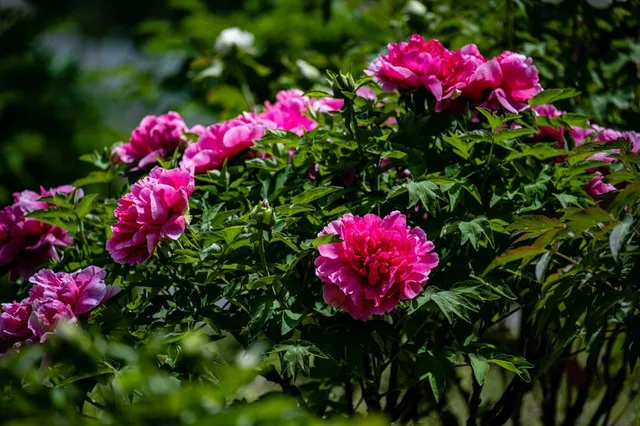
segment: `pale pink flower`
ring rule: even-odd
[[[265,110],[256,116],[263,121],[267,128],[285,130],[296,134],[300,136],[305,132],[311,131],[317,127],[319,124],[307,115],[308,111],[311,110],[322,113],[340,110],[344,104],[343,100],[326,97],[324,98],[311,98],[304,96],[302,91],[297,89],[281,91],[276,95],[276,103],[265,102]]]
[[[131,264],[142,263],[148,260],[154,252],[159,242],[167,240],[177,240],[185,230],[185,215],[188,211],[188,201],[194,190],[194,178],[191,170],[185,169],[176,169],[166,170],[156,166],[148,176],[141,179],[132,185],[130,192],[118,200],[118,206],[114,213],[117,223],[111,227],[114,235],[107,241],[106,248],[116,262]]]
[[[380,315],[393,310],[400,300],[413,299],[421,292],[431,272],[439,263],[438,255],[433,252],[434,246],[422,229],[407,227],[405,216],[396,210],[384,219],[370,213],[362,217],[348,214],[337,220],[330,223],[319,235],[335,234],[341,238],[342,242],[325,244],[318,247],[320,255],[315,261],[316,274],[325,284],[323,293],[325,302],[348,312],[353,318],[365,320],[374,315]]]
[[[193,168],[197,174],[216,169],[220,169],[226,160],[233,158],[243,151],[253,146],[254,141],[264,136],[267,125],[250,114],[245,114],[231,120],[209,126],[202,133],[197,143],[191,145],[186,149],[180,167]]]
[[[114,147],[114,152],[120,162],[128,164],[132,163],[136,163],[136,168],[144,168],[157,162],[157,158],[166,158],[172,154],[179,146],[185,142],[184,132],[188,130],[187,126],[179,114],[175,112],[167,112],[169,113],[157,116],[149,115],[144,117],[139,126],[133,130],[129,141]],[[196,132],[199,128],[195,128]]]

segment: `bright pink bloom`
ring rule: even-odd
[[[173,112],[157,116],[149,115],[143,118],[139,126],[133,130],[129,142],[119,145],[114,148],[114,152],[121,163],[137,163],[137,168],[143,168],[157,162],[156,157],[165,158],[172,154],[178,147],[186,141],[183,135],[188,129],[185,123],[178,113]]]
[[[438,100],[442,98],[442,85],[439,79],[443,63],[451,53],[437,40],[433,39],[426,41],[421,35],[413,34],[407,42],[392,43],[388,45],[388,54],[380,56],[370,64],[369,68],[365,72],[368,76],[373,76],[385,91],[392,91],[396,89],[403,91],[426,86]]]
[[[603,177],[600,172],[596,172],[596,174],[584,188],[586,192],[590,194],[593,197],[610,192],[616,190],[615,186],[607,183],[603,181]]]
[[[107,241],[106,248],[116,262],[130,264],[143,263],[151,257],[159,242],[170,239],[177,240],[185,230],[185,215],[188,210],[188,201],[194,190],[194,178],[191,171],[183,168],[166,170],[156,166],[148,176],[141,179],[132,185],[130,192],[118,200],[118,206],[114,213],[118,223],[112,226],[113,236]]]
[[[104,281],[106,274],[104,269],[94,266],[90,266],[72,273],[61,272],[57,273],[50,270],[41,270],[30,278],[30,282],[34,284],[29,293],[32,300],[43,299],[56,299],[70,306],[73,313],[79,315],[87,313],[117,294],[120,290],[119,286],[107,287]]]
[[[64,247],[72,244],[73,240],[64,229],[50,225],[33,218],[25,217],[28,213],[50,207],[49,203],[40,200],[44,197],[51,196],[57,193],[70,194],[75,188],[69,185],[48,189],[41,188],[39,193],[28,190],[14,194],[14,205],[6,207],[0,211],[0,264],[11,264],[10,280],[14,281],[20,276],[27,278],[32,274],[37,266],[50,260],[60,260],[55,247]],[[75,195],[82,196],[82,191],[78,190]]]
[[[194,168],[196,174],[203,173],[209,170],[220,169],[226,160],[234,157],[244,150],[252,146],[255,140],[259,139],[265,134],[266,124],[247,113],[246,114],[233,119],[207,127],[196,144],[192,144],[186,149],[180,167]]]
[[[256,116],[269,128],[284,130],[294,133],[300,136],[305,132],[311,131],[317,127],[318,123],[305,114],[310,110],[322,113],[340,110],[344,104],[343,100],[326,97],[324,98],[311,98],[303,96],[303,92],[297,89],[280,91],[276,96],[276,102],[272,105],[269,101],[265,102],[265,111]]]
[[[437,254],[433,253],[434,245],[427,237],[422,229],[407,227],[405,215],[396,211],[382,219],[374,214],[368,214],[362,217],[348,214],[337,220],[330,223],[319,235],[336,234],[344,241],[319,246],[320,256],[315,260],[316,274],[324,283],[324,299],[326,303],[345,310],[355,319],[367,320],[371,315],[380,315],[390,311],[402,300],[415,298],[422,290],[432,269],[438,265],[439,259]]]
[[[476,55],[477,49],[473,44],[458,51],[452,52],[448,50],[436,39],[425,40],[422,36],[415,34],[410,37],[408,42],[393,43],[388,45],[388,54],[380,56],[370,64],[365,73],[373,77],[385,91],[391,91],[395,89],[405,91],[421,87],[427,88],[437,100],[439,105],[441,100],[446,99],[458,94],[467,84],[480,62]]]

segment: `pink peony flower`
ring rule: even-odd
[[[319,124],[305,114],[310,109],[322,113],[340,110],[344,103],[341,99],[327,98],[311,98],[303,96],[303,92],[296,89],[280,91],[276,96],[276,102],[272,105],[269,101],[265,102],[265,110],[258,117],[268,128],[284,130],[294,133],[300,136],[305,132],[315,129]]]
[[[3,311],[0,315],[0,354],[11,348],[18,348],[25,344],[36,342],[42,343],[52,334],[60,321],[65,320],[76,324],[78,315],[86,314],[116,295],[120,290],[120,286],[107,286],[104,281],[105,271],[101,268],[94,266],[90,266],[72,273],[56,273],[50,270],[41,270],[29,280],[35,285],[30,289],[29,297],[21,301],[2,305]]]
[[[528,107],[527,101],[541,90],[538,72],[531,59],[526,56],[507,51],[489,61],[484,58],[475,44],[470,44],[455,51],[448,51],[438,40],[432,39],[426,42],[422,36],[415,34],[406,42],[388,44],[388,54],[380,56],[371,63],[366,73],[371,76],[387,91],[397,90],[405,91],[421,87],[428,89],[437,100],[436,111],[445,108],[456,110],[464,110],[466,103],[470,101],[492,109],[505,109],[512,112],[520,112]],[[450,99],[444,107],[442,101]]]
[[[174,112],[169,113],[157,116],[149,115],[143,118],[139,126],[133,130],[129,142],[114,147],[114,152],[120,162],[125,163],[137,163],[137,168],[144,168],[155,163],[157,157],[165,158],[172,154],[186,140],[182,134],[188,129],[185,123],[178,113]],[[191,130],[197,132],[197,127]]]
[[[373,76],[385,91],[391,91],[395,89],[402,91],[423,87],[429,88],[437,100],[442,97],[442,85],[439,78],[442,68],[442,64],[451,53],[437,39],[426,40],[418,34],[413,34],[407,42],[392,43],[388,45],[388,54],[379,56],[373,61],[365,72],[368,76]]]
[[[37,342],[44,343],[55,331],[57,326],[60,321],[67,321],[74,324],[78,323],[71,307],[60,300],[52,299],[37,299],[32,304],[32,311],[28,321],[28,327],[32,332]]]
[[[41,270],[29,279],[34,285],[29,292],[31,300],[44,299],[56,299],[70,306],[75,315],[85,314],[108,300],[120,291],[120,286],[107,287],[104,281],[106,274],[104,269],[94,266],[90,266],[70,274],[63,272],[56,273],[50,270]]]
[[[376,93],[370,88],[365,86],[361,86],[356,92],[356,95],[363,98],[368,100],[372,100],[372,101],[376,99]]]
[[[17,348],[26,343],[32,343],[34,340],[34,335],[28,326],[28,321],[32,311],[32,305],[30,299],[26,299],[21,302],[6,303],[1,305],[3,311],[0,315],[0,355],[12,347]]]
[[[532,63],[532,59],[520,54],[506,51],[500,55],[478,67],[469,85],[473,90],[468,87],[462,92],[472,98],[477,97],[491,90],[485,100],[479,104],[493,110],[502,108],[513,113],[518,113],[528,108],[528,100],[540,92],[542,88],[539,83],[539,76],[537,68]]]
[[[118,222],[112,226],[113,236],[107,241],[106,248],[116,262],[130,264],[143,263],[151,257],[159,242],[170,239],[174,240],[178,239],[185,229],[185,215],[188,210],[188,201],[194,190],[194,179],[191,171],[183,168],[166,170],[156,166],[150,174],[132,185],[130,192],[120,199],[114,214]]]
[[[330,223],[319,235],[336,234],[344,241],[319,246],[320,256],[315,260],[316,274],[325,284],[323,293],[325,302],[346,311],[355,319],[367,320],[371,315],[380,315],[390,311],[402,300],[415,298],[422,290],[432,269],[438,265],[438,255],[433,252],[434,246],[422,229],[407,227],[405,215],[396,211],[383,218],[370,214],[361,217],[348,214],[337,220]]]
[[[560,149],[564,148],[564,136],[565,128],[559,127],[556,129],[550,126],[540,126],[539,131],[531,137],[533,141],[556,141],[556,147]],[[537,116],[542,116],[550,118],[554,118],[565,114],[565,111],[561,111],[549,104],[545,105],[536,106],[532,108],[534,112]]]
[[[615,186],[614,186],[603,181],[603,177],[600,172],[596,172],[595,176],[587,184],[584,188],[586,192],[594,198],[599,195],[604,194],[616,190]]]
[[[196,173],[203,173],[209,170],[220,169],[226,160],[234,157],[244,150],[252,146],[254,141],[264,136],[267,125],[250,114],[245,114],[233,119],[207,127],[200,137],[198,142],[189,146],[185,152],[180,166],[184,168],[193,168]]]
[[[50,260],[60,260],[55,247],[64,247],[73,244],[73,240],[65,229],[44,223],[34,218],[25,217],[28,213],[50,207],[49,203],[40,200],[44,197],[51,196],[57,193],[71,193],[75,188],[69,185],[48,189],[41,188],[39,193],[27,190],[13,195],[15,203],[0,210],[0,264],[11,264],[10,280],[15,281],[20,275],[27,279],[34,271],[37,266]],[[77,196],[82,196],[82,190],[77,190]]]

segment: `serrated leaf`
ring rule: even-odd
[[[89,194],[82,197],[78,203],[75,208],[76,213],[80,219],[84,218],[91,210],[95,201],[99,194]]]
[[[282,311],[281,334],[284,335],[288,333],[297,326],[303,314],[295,313],[289,310]]]
[[[468,354],[471,366],[475,377],[477,382],[482,386],[484,383],[485,378],[488,372],[490,367],[488,363],[484,361],[484,359],[474,354]]]
[[[103,171],[94,171],[87,176],[76,180],[71,184],[76,188],[92,184],[103,183],[107,183],[112,181],[114,177],[113,173],[110,171],[107,172]]]
[[[409,207],[413,207],[419,200],[427,212],[433,213],[437,202],[438,197],[436,191],[439,191],[438,185],[429,181],[413,181],[406,184],[409,195]]]
[[[319,187],[304,191],[302,194],[295,196],[292,200],[292,205],[304,205],[328,195],[337,191],[343,189],[339,187]]]
[[[326,234],[328,235],[324,235],[320,236],[313,240],[313,247],[317,247],[321,245],[342,242],[341,237],[335,234]]]
[[[529,106],[536,106],[548,104],[555,102],[559,100],[565,99],[573,97],[580,95],[580,92],[572,88],[567,89],[548,89],[544,90],[529,100]]]
[[[489,244],[492,248],[494,244],[493,230],[492,232],[491,224],[486,217],[478,217],[468,222],[459,222],[458,225],[462,238],[461,243],[463,246],[466,242],[470,242],[472,246],[477,251],[479,247],[484,245],[481,243]]]
[[[544,253],[547,251],[546,249],[534,246],[525,246],[514,249],[508,250],[503,254],[499,256],[491,262],[491,264],[487,267],[483,273],[484,276],[493,269],[498,266],[506,264],[514,261],[523,259],[529,257],[533,257]]]
[[[610,249],[615,260],[617,261],[618,255],[625,242],[632,231],[633,219],[630,215],[626,215],[620,224],[616,225],[610,235],[609,242]]]

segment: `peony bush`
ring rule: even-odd
[[[177,112],[145,117],[128,141],[84,157],[100,169],[64,187],[15,194],[14,203],[0,212],[0,262],[10,278],[13,300],[3,300],[0,327],[1,406],[6,420],[37,423],[51,418],[61,424],[211,424],[358,424],[435,422],[498,425],[520,420],[532,398],[543,424],[607,423],[625,398],[638,356],[640,283],[638,277],[640,186],[639,133],[602,128],[581,115],[560,110],[552,104],[580,95],[575,90],[542,89],[533,59],[508,50],[489,60],[472,44],[452,51],[437,40],[416,35],[389,45],[361,75],[328,73],[328,87],[312,91],[282,90],[273,101],[224,122],[187,125]],[[245,34],[230,32],[219,40],[225,54],[253,43]],[[603,397],[590,403],[588,393],[604,388]]]

